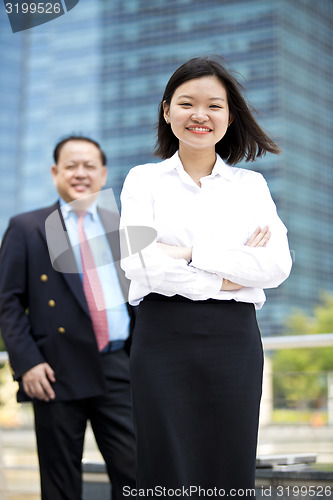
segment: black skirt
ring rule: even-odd
[[[138,489],[152,489],[157,493],[163,488],[179,492],[191,493],[192,498],[202,497],[201,492],[214,489],[231,493],[234,498],[245,497],[241,490],[254,489],[258,422],[262,383],[263,356],[261,339],[253,304],[230,301],[192,301],[179,296],[169,298],[156,294],[151,294],[140,303],[134,332],[130,359],[134,414],[137,442]]]

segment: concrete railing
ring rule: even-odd
[[[269,351],[281,349],[302,348],[307,347],[311,348],[316,347],[333,346],[333,333],[325,333],[321,334],[297,335],[272,336],[262,338],[263,346],[265,351]],[[8,356],[6,352],[0,350],[0,363],[4,363],[8,360]]]
[[[7,352],[1,351],[0,352],[0,364],[4,364],[8,359],[8,355]]]
[[[296,335],[275,336],[267,337],[263,337],[262,339],[264,350],[267,351],[283,349],[302,348],[309,348],[320,347],[333,346],[333,333],[326,333],[322,334]]]
[[[333,346],[333,333],[327,333],[323,334],[292,335],[265,337],[262,338],[263,345],[265,356],[263,383],[263,390],[260,413],[260,426],[270,425],[272,419],[273,403],[273,376],[271,362],[269,355],[271,351],[283,349],[313,348]],[[328,424],[333,426],[333,373],[328,373]]]
[[[262,337],[263,346],[265,351],[268,351],[280,349],[303,348],[306,347],[316,347],[333,346],[333,333],[326,333],[322,334],[296,335],[275,336],[267,337]],[[0,363],[4,363],[8,360],[8,356],[6,352],[0,351]]]

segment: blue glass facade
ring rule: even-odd
[[[124,0],[80,0],[78,6],[64,16],[48,24],[14,35],[10,33],[0,34],[7,49],[1,49],[0,62],[5,71],[0,78],[2,108],[6,112],[0,117],[1,173],[9,182],[1,186],[1,232],[10,214],[52,202],[55,196],[49,173],[52,147],[60,137],[73,132],[90,135],[100,140],[108,155],[110,168],[108,186],[113,187],[118,197],[125,175],[132,166],[149,161],[159,161],[153,155],[158,104],[167,80],[175,69],[186,60],[197,55],[218,54],[225,58],[227,67],[235,71],[236,76],[245,87],[247,97],[258,113],[258,120],[281,146],[283,153],[278,157],[271,155],[247,167],[261,171],[266,177],[282,218],[288,227],[291,246],[295,260],[292,274],[288,281],[276,290],[268,291],[269,302],[258,315],[265,334],[279,332],[283,317],[293,307],[310,308],[317,299],[321,290],[332,289],[333,277],[332,239],[333,188],[332,149],[332,42],[333,4],[330,0],[315,2],[308,0],[223,0],[171,0],[167,1]],[[7,20],[0,16],[3,25]]]
[[[100,51],[101,46],[100,33],[100,7],[98,3],[82,2],[79,9],[70,11],[63,16],[51,22],[29,30],[14,34],[10,32],[8,20],[1,13],[0,22],[5,29],[0,33],[4,43],[1,46],[0,61],[5,60],[1,67],[6,69],[2,73],[9,82],[4,82],[1,88],[0,101],[1,109],[8,109],[8,116],[10,127],[5,134],[0,133],[0,141],[5,141],[9,154],[17,156],[12,163],[17,171],[15,175],[7,170],[8,174],[15,179],[15,185],[10,191],[5,183],[0,187],[2,200],[4,195],[16,200],[9,205],[3,203],[1,233],[2,234],[10,214],[35,208],[52,202],[56,197],[51,178],[52,152],[55,144],[62,136],[72,133],[81,133],[100,138],[99,124],[100,120]],[[6,165],[1,149],[1,165]],[[7,94],[14,96],[10,101]],[[16,132],[16,137],[10,130]]]
[[[0,186],[0,226],[2,230],[8,222],[8,216],[14,213],[19,206],[17,198],[17,191],[19,183],[19,174],[20,168],[19,139],[22,123],[20,119],[21,111],[23,103],[21,97],[22,61],[22,46],[21,39],[11,39],[11,43],[7,45],[8,36],[10,32],[10,27],[7,18],[0,16],[0,107],[0,177],[1,181]]]
[[[333,261],[330,249],[333,244],[333,192],[332,145],[333,123],[332,117],[333,101],[331,86],[333,73],[332,40],[332,20],[333,6],[331,2],[312,2],[303,0],[294,2],[282,2],[281,7],[280,44],[280,105],[283,130],[282,143],[285,153],[283,157],[283,186],[282,191],[290,236],[291,247],[295,250],[295,263],[292,276],[288,283],[288,299],[293,306],[308,308],[316,300],[321,290],[333,290]]]

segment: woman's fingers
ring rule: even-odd
[[[256,229],[249,239],[246,244],[246,246],[252,246],[253,243],[260,233],[262,228],[258,227]]]
[[[271,233],[268,226],[263,227],[265,228],[258,227],[251,236],[247,242],[246,245],[247,246],[255,248],[256,247],[266,247],[271,236]]]

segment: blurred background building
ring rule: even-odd
[[[188,59],[199,55],[220,54],[245,88],[247,98],[257,111],[258,120],[282,148],[282,156],[269,155],[254,164],[243,165],[264,173],[281,216],[287,226],[294,263],[291,277],[278,290],[268,290],[268,302],[258,316],[264,335],[280,333],[284,318],[295,306],[309,311],[318,299],[321,291],[333,289],[333,167],[332,73],[333,43],[332,33],[333,5],[332,0],[205,0],[125,0],[80,0],[79,4],[64,16],[36,28],[13,34],[3,7],[0,13],[0,231],[1,237],[11,215],[52,203],[56,198],[49,172],[54,144],[63,136],[71,133],[89,135],[101,142],[107,154],[110,168],[108,186],[113,188],[118,199],[124,177],[133,165],[159,160],[153,156],[157,107],[168,79],[176,68]]]

